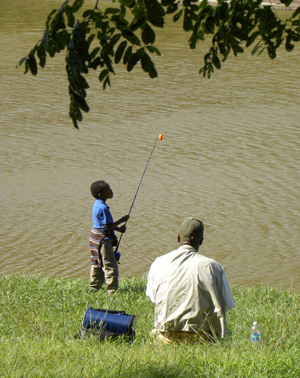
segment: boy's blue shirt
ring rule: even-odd
[[[92,217],[94,225],[92,226],[95,228],[101,229],[105,230],[104,224],[105,225],[112,223],[113,223],[113,218],[111,214],[109,209],[110,209],[108,205],[100,199],[96,199],[93,206],[92,213]]]

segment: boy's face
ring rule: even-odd
[[[101,194],[99,195],[102,200],[104,200],[108,199],[113,198],[113,192],[108,183],[105,183],[105,185]]]

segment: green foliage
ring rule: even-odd
[[[70,106],[69,114],[75,127],[78,128],[78,121],[82,121],[82,111],[88,112],[89,108],[86,101],[87,90],[89,86],[85,76],[92,70],[100,70],[99,79],[104,89],[111,84],[111,75],[115,73],[114,64],[123,64],[130,73],[138,64],[150,78],[155,78],[158,74],[150,54],[160,55],[160,51],[154,44],[156,40],[155,28],[162,28],[167,14],[173,14],[173,22],[182,21],[183,28],[189,35],[188,44],[191,49],[195,49],[197,44],[210,36],[212,45],[204,56],[204,63],[198,72],[209,79],[215,68],[220,69],[231,52],[236,56],[251,47],[252,54],[260,54],[266,49],[270,58],[275,59],[280,46],[283,45],[287,51],[292,51],[296,43],[300,41],[300,7],[288,18],[282,21],[271,5],[262,5],[262,0],[230,0],[232,1],[219,0],[216,6],[210,5],[207,0],[183,0],[181,5],[175,0],[120,0],[104,10],[99,9],[97,0],[94,8],[85,10],[81,17],[79,13],[85,0],[66,0],[59,9],[52,10],[46,21],[46,28],[43,36],[26,57],[20,60],[19,65],[25,64],[25,73],[30,71],[33,76],[38,74],[38,65],[42,68],[46,65],[47,55],[52,57],[64,50],[66,55],[66,70],[69,84]],[[289,6],[292,0],[281,0],[282,5]]]
[[[232,336],[224,342],[218,342],[214,345],[198,344],[162,345],[150,344],[149,335],[153,325],[154,307],[145,294],[146,280],[142,278],[125,279],[120,282],[120,290],[111,296],[103,289],[96,293],[89,292],[87,279],[63,279],[25,275],[1,275],[0,280],[0,376],[13,378],[22,377],[81,377],[175,377],[266,377],[279,378],[284,377],[295,378],[300,376],[299,336],[300,316],[300,294],[289,291],[263,287],[250,288],[236,287],[231,288],[236,307],[227,314],[228,327],[232,332]],[[137,316],[137,336],[132,344],[121,340],[101,342],[95,337],[78,340],[74,338],[80,329],[84,314],[88,307],[122,310]],[[262,340],[260,345],[253,345],[250,340],[250,327],[253,320],[257,320],[261,328]]]

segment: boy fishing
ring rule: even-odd
[[[92,211],[93,226],[89,240],[89,244],[91,255],[91,260],[90,281],[89,286],[91,291],[96,291],[100,290],[105,280],[107,284],[107,290],[110,294],[116,292],[118,288],[118,281],[119,275],[118,266],[113,247],[117,245],[117,238],[114,232],[115,230],[123,234],[126,230],[126,225],[118,226],[123,223],[124,223],[129,219],[129,215],[126,215],[114,222],[108,206],[106,203],[107,199],[113,198],[113,192],[108,183],[102,180],[94,182],[91,186],[91,193],[96,200],[95,200]]]

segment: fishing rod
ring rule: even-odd
[[[134,197],[129,211],[128,216],[130,216],[130,214],[134,205],[137,195],[141,185],[143,179],[149,163],[152,156],[154,150],[158,141],[162,141],[163,137],[162,133],[161,135],[160,133],[156,140],[152,150],[149,157],[143,173],[141,178],[137,189]],[[116,254],[120,245],[121,240],[123,235],[123,232],[120,236],[117,246],[115,250],[115,254]],[[127,220],[124,225],[125,227],[127,223],[129,221]]]

